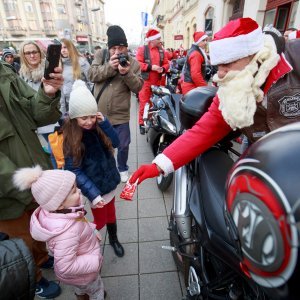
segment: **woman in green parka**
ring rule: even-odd
[[[49,282],[43,278],[39,267],[48,260],[48,253],[44,243],[36,242],[31,238],[29,230],[29,224],[31,213],[37,206],[29,190],[22,192],[18,191],[13,185],[12,180],[12,176],[17,169],[24,167],[31,167],[38,164],[44,169],[51,169],[51,163],[47,155],[43,150],[35,132],[37,127],[55,123],[60,117],[59,105],[60,91],[63,81],[61,68],[56,68],[50,80],[42,79],[42,84],[37,92],[27,85],[7,64],[0,62],[0,232],[4,232],[12,238],[22,238],[32,253],[37,266],[36,277],[37,286],[36,294],[43,289],[43,293],[38,296],[45,296],[46,299],[58,296],[60,292],[59,286],[54,282]]]

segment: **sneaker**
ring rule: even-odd
[[[122,171],[124,172],[120,172],[121,182],[126,183],[128,181],[129,177],[128,171]]]
[[[53,269],[54,267],[54,257],[49,255],[49,257],[47,261],[40,266],[41,268],[46,269]]]
[[[145,127],[143,125],[139,125],[140,133],[141,135],[145,135]]]
[[[58,297],[61,293],[61,289],[59,285],[55,282],[53,281],[49,281],[43,277],[42,277],[40,281],[37,283],[36,284],[35,295],[40,298],[45,299],[50,299]]]

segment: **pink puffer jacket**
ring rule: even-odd
[[[57,213],[50,213],[39,207],[34,212],[31,218],[30,229],[32,237],[36,240],[47,242],[49,249],[54,254],[54,268],[57,278],[65,283],[72,285],[85,285],[94,280],[99,272],[103,258],[100,251],[100,243],[94,232],[95,225],[87,221],[84,217],[82,212],[78,212],[65,214]]]

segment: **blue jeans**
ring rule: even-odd
[[[130,131],[129,122],[127,123],[117,125],[113,125],[113,127],[116,131],[118,135],[120,142],[119,146],[118,147],[117,160],[118,168],[119,172],[123,172],[128,170],[129,168],[127,164],[129,151],[129,145],[131,141],[130,135]]]

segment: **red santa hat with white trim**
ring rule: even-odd
[[[289,40],[296,39],[300,38],[300,30],[296,30],[290,33],[289,32],[288,39]]]
[[[147,33],[146,32],[146,37],[145,41],[148,41],[146,42],[154,40],[161,38],[161,36],[160,32],[155,29],[149,29]]]
[[[241,19],[232,20],[226,25],[218,32],[214,35],[214,39],[210,42],[209,47],[210,60],[212,65],[227,64],[256,53],[260,51],[264,44],[264,39],[261,27],[260,28],[257,22],[250,18],[239,18]]]
[[[209,37],[204,33],[206,32],[199,31],[197,32],[196,32],[193,34],[194,44],[196,44],[196,45],[205,39]]]

